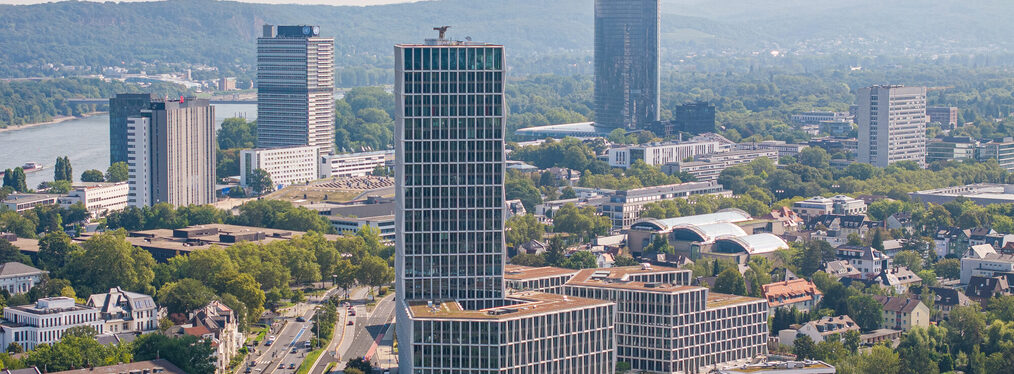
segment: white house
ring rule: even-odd
[[[20,294],[28,292],[31,288],[40,283],[44,275],[48,272],[17,262],[10,262],[0,265],[0,288],[13,295]]]
[[[144,294],[128,292],[118,287],[110,289],[108,293],[94,294],[90,296],[87,302],[87,306],[97,308],[105,325],[105,332],[114,334],[125,332],[145,332],[157,330],[159,316],[158,309],[152,297]]]

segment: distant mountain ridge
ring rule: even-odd
[[[431,35],[432,26],[452,25],[451,36],[506,44],[511,56],[525,57],[556,54],[591,55],[593,31],[593,0],[439,0],[366,7],[242,3],[204,0],[174,0],[162,2],[63,2],[32,5],[0,5],[0,76],[12,76],[44,63],[93,66],[130,65],[141,61],[195,63],[227,68],[238,66],[248,68],[254,63],[255,41],[263,24],[319,24],[324,35],[336,36],[337,65],[390,67],[393,43],[418,41]],[[912,54],[983,53],[1009,52],[1014,41],[1014,24],[1005,20],[1014,13],[1014,0],[890,0],[813,1],[797,0],[758,1],[744,0],[665,0],[663,7],[663,50],[671,56],[717,52],[740,53],[779,48],[807,53]]]

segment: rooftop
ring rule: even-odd
[[[621,267],[586,269],[580,271],[566,284],[575,286],[598,287],[624,289],[666,293],[674,293],[682,291],[697,290],[704,288],[697,286],[688,286],[666,283],[634,281],[629,280],[631,275],[657,273],[669,271],[680,271],[676,268],[653,266],[648,267],[640,266],[632,266],[628,267]]]
[[[25,264],[17,262],[8,262],[0,265],[0,277],[11,277],[33,275],[46,273],[47,272]]]
[[[106,366],[65,371],[55,372],[51,372],[51,374],[110,374],[133,373],[140,373],[146,370],[150,370],[149,373],[154,374],[186,374],[186,372],[165,359],[154,359],[156,360],[142,361]]]
[[[577,270],[547,266],[543,267],[531,267],[507,264],[505,268],[504,278],[510,280],[526,280],[562,276],[572,276],[578,273],[578,270]]]
[[[822,361],[792,361],[790,362],[770,362],[758,364],[753,364],[719,370],[718,374],[737,374],[741,373],[762,374],[822,374],[827,373],[831,374],[836,372],[835,367]]]
[[[752,219],[750,215],[744,211],[737,209],[725,209],[718,212],[707,214],[661,219],[648,218],[640,220],[632,226],[632,229],[653,229],[666,231],[676,226],[693,224],[698,225],[704,225],[718,223],[733,223],[747,221]]]
[[[752,302],[765,301],[762,299],[751,297],[709,292],[707,297],[706,308],[709,309],[718,308],[740,304]]]
[[[426,302],[410,302],[409,311],[414,318],[427,319],[489,320],[490,321],[514,319],[546,313],[606,306],[613,303],[606,301],[535,292],[514,293],[507,299],[515,303],[510,305],[478,310],[464,310],[459,303],[452,301],[444,301],[430,305]]]
[[[298,231],[220,224],[209,224],[193,226],[175,230],[167,229],[159,229],[130,232],[126,239],[130,244],[146,249],[158,249],[182,252],[187,252],[209,248],[214,245],[225,247],[244,241],[267,243],[280,240],[289,240],[306,233]],[[86,240],[92,235],[86,234],[74,239],[81,242]],[[336,240],[338,235],[324,235],[330,240]]]

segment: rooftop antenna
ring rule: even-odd
[[[444,40],[446,31],[452,26],[441,26],[439,27],[435,27],[432,29],[439,32],[439,40]]]

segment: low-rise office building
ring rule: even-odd
[[[649,165],[659,166],[684,160],[699,155],[728,151],[728,146],[716,141],[690,141],[688,142],[677,142],[655,143],[612,148],[607,151],[609,166],[627,168],[639,160]]]
[[[732,196],[732,192],[724,189],[721,185],[714,181],[708,182],[691,182],[616,191],[609,197],[609,201],[601,205],[601,213],[612,220],[614,229],[625,229],[638,220],[645,204],[664,200],[682,198],[684,199],[696,195],[714,195],[727,197]]]
[[[827,198],[818,196],[805,200],[794,203],[792,208],[798,215],[807,219],[829,214],[844,215],[854,215],[865,214],[867,210],[867,205],[863,200],[853,198],[843,195],[838,195],[831,198]]]
[[[730,167],[751,162],[759,158],[764,157],[768,158],[776,163],[778,162],[778,151],[769,149],[758,149],[756,150],[737,150],[720,153],[707,154],[694,157],[694,161],[679,161],[663,165],[661,169],[666,174],[686,173],[694,176],[697,181],[712,181],[717,180],[722,171]]]
[[[947,203],[961,197],[963,197],[979,205],[1001,204],[1014,203],[1014,184],[995,184],[983,183],[919,191],[909,193],[909,196],[924,203],[932,203],[940,205]]]
[[[779,158],[790,156],[795,157],[801,150],[809,146],[805,144],[798,144],[786,143],[785,141],[767,140],[766,141],[756,142],[745,142],[736,144],[735,148],[741,150],[772,149],[777,150],[779,154]]]
[[[60,340],[67,329],[78,326],[86,326],[91,327],[99,334],[105,333],[103,320],[100,318],[99,309],[75,303],[74,298],[64,297],[41,298],[33,305],[7,306],[3,311],[4,320],[0,325],[0,345],[6,347],[11,343],[17,343],[26,350],[34,350],[39,344],[52,344]]]
[[[1014,172],[1014,137],[1003,137],[994,139],[980,144],[976,154],[976,159],[981,162],[989,160],[996,160],[1000,166],[1008,171]]]
[[[455,372],[495,373],[514,374],[528,373],[609,374],[615,371],[616,334],[613,327],[616,316],[615,304],[608,301],[535,292],[514,293],[506,299],[507,305],[479,310],[465,310],[455,301],[413,302],[406,307],[410,325],[399,328],[399,340],[411,342],[413,373],[433,374]]]
[[[255,170],[259,169],[263,170],[268,174],[275,189],[279,189],[289,185],[304,183],[318,179],[317,162],[319,147],[315,146],[298,146],[294,147],[268,148],[249,149],[240,151],[240,186],[249,187],[250,177]]]
[[[319,206],[311,206],[310,208],[318,210],[320,214],[325,216],[338,233],[357,232],[364,227],[368,226],[378,231],[381,239],[387,242],[393,242],[395,238],[395,216],[394,212],[395,202],[380,202],[374,203],[334,206],[330,204]]]
[[[370,152],[344,154],[333,154],[325,155],[320,158],[319,173],[319,178],[331,178],[360,177],[369,175],[378,167],[393,165],[394,159],[394,151],[376,151]]]
[[[949,161],[972,160],[976,159],[977,150],[979,146],[979,142],[973,138],[965,136],[966,137],[942,137],[928,140],[927,145],[926,162],[929,163],[937,161]]]
[[[58,199],[58,203],[65,208],[76,203],[82,203],[89,212],[93,218],[103,216],[111,212],[118,211],[124,209],[128,206],[129,198],[129,183],[125,181],[123,182],[82,182],[74,183],[71,189],[66,196],[62,196]]]
[[[37,206],[57,204],[60,195],[52,194],[35,194],[13,193],[4,198],[3,203],[7,209],[13,211],[20,213],[32,209]]]
[[[23,294],[27,292],[36,285],[41,283],[43,276],[49,272],[18,262],[8,262],[0,265],[0,289],[7,291],[11,295]]]
[[[825,362],[821,361],[808,360],[806,361],[776,361],[745,365],[717,370],[715,374],[834,374],[837,372],[835,367]]]

